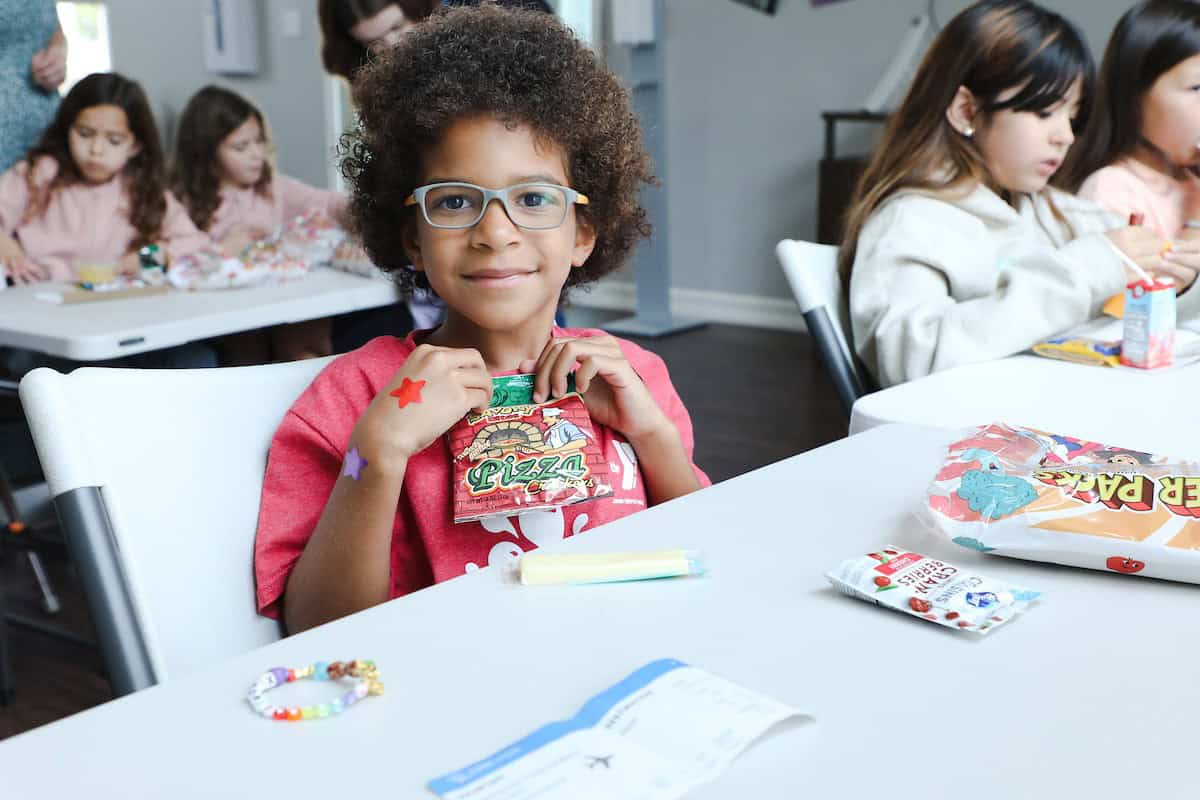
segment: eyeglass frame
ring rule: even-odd
[[[574,205],[589,205],[590,201],[587,196],[569,187],[547,182],[525,182],[494,190],[470,183],[458,181],[448,181],[424,185],[415,189],[404,201],[404,207],[416,206],[420,209],[422,216],[431,227],[441,230],[466,230],[474,227],[482,220],[492,200],[499,200],[504,211],[512,224],[523,230],[551,230],[561,227],[566,220],[568,209]],[[548,187],[560,190],[564,193],[567,202],[561,220],[553,226],[541,227],[530,227],[516,222],[508,204],[508,194],[513,190],[526,187]],[[425,197],[430,190],[438,188],[455,186],[473,189],[483,193],[483,198],[477,218],[469,224],[461,225],[443,225],[435,223],[430,219],[425,203]]]

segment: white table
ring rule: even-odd
[[[1200,363],[1161,371],[1095,367],[1053,360],[1031,355],[1017,356],[949,369],[860,398],[853,407],[849,430],[852,435],[883,424],[896,423],[962,428],[1000,421],[1098,441],[1115,446],[1200,460],[1200,427],[1195,416],[1200,406]],[[1115,322],[1081,331],[1102,339],[1121,339]],[[1192,337],[1200,325],[1193,320],[1186,327]]]
[[[249,288],[190,292],[172,291],[164,295],[55,306],[33,296],[46,290],[44,285],[14,287],[0,293],[0,346],[26,348],[77,361],[96,361],[156,350],[207,338],[284,323],[296,322],[392,304],[402,298],[397,288],[389,281],[367,278],[320,266],[298,281]]]
[[[924,533],[911,515],[943,447],[944,432],[894,425],[832,444],[564,542],[566,550],[703,547],[713,570],[708,578],[588,587],[524,588],[502,584],[491,570],[459,578],[0,743],[0,784],[4,797],[423,797],[426,779],[476,761],[546,722],[571,716],[584,700],[650,660],[672,655],[817,715],[817,723],[776,734],[752,748],[722,778],[692,795],[699,798],[824,797],[1016,798],[1020,797],[1193,798],[1198,639],[1193,634],[1200,587],[983,556]],[[909,546],[1048,592],[1039,606],[986,638],[962,634],[833,593],[822,574],[828,567],[887,542]],[[353,657],[376,658],[388,689],[330,721],[286,724],[256,718],[242,697],[264,669]],[[308,681],[279,691],[330,687]]]

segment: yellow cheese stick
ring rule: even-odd
[[[521,584],[527,585],[578,584],[642,580],[700,574],[706,571],[698,552],[684,550],[671,550],[655,552],[594,554],[582,553],[528,553],[521,557],[518,566]]]

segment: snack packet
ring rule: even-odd
[[[1081,337],[1056,337],[1035,344],[1032,349],[1034,353],[1044,357],[1090,365],[1110,367],[1118,366],[1121,361],[1121,343],[1103,341]]]
[[[337,246],[333,254],[331,264],[333,268],[363,277],[386,280],[387,276],[372,262],[360,243],[352,239],[347,238]]]
[[[1041,593],[978,575],[940,560],[891,546],[864,556],[847,560],[826,575],[835,588],[848,595],[949,627],[984,634],[1009,621],[1028,607]]]
[[[314,267],[329,264],[337,247],[346,238],[346,233],[322,210],[313,210],[289,219],[272,235],[250,244],[236,257],[225,257],[215,245],[173,260],[167,275],[174,288],[185,290],[203,290],[240,288],[284,282],[304,277]]]
[[[978,428],[949,446],[944,462],[928,489],[927,508],[936,527],[957,544],[982,552],[1120,573],[1200,583],[1200,463],[999,423]]]
[[[567,395],[536,405],[532,400],[534,377],[531,373],[494,378],[491,406],[482,414],[469,413],[445,434],[453,460],[453,515],[455,524],[497,516],[506,517],[529,511],[550,509],[613,494],[606,460],[597,440],[586,405],[575,389],[573,376],[569,376]]]

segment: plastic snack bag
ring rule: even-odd
[[[1044,357],[1090,365],[1110,367],[1117,366],[1121,363],[1121,343],[1103,341],[1081,337],[1057,337],[1034,344],[1033,353]]]
[[[236,257],[225,257],[215,246],[173,260],[167,274],[172,285],[179,289],[194,290],[241,288],[288,281],[304,277],[312,268],[330,263],[337,247],[346,237],[345,231],[339,227],[322,211],[315,210],[290,219],[274,234],[249,245]]]
[[[331,266],[336,269],[363,277],[377,279],[389,279],[370,259],[361,245],[352,239],[346,238],[336,249],[332,257]]]
[[[1021,614],[1042,593],[974,574],[943,561],[891,546],[861,557],[847,560],[826,575],[834,587],[846,594],[948,627],[984,634]]]
[[[998,423],[979,428],[949,446],[944,461],[928,490],[927,509],[936,527],[958,545],[983,552],[1120,573],[1200,583],[1200,463],[1096,443],[1068,436]]]
[[[598,444],[587,409],[570,378],[566,395],[544,403],[532,403],[534,375],[526,374],[494,378],[491,406],[482,414],[469,414],[446,434],[453,460],[453,522],[457,523],[565,506],[612,494],[607,461]]]

